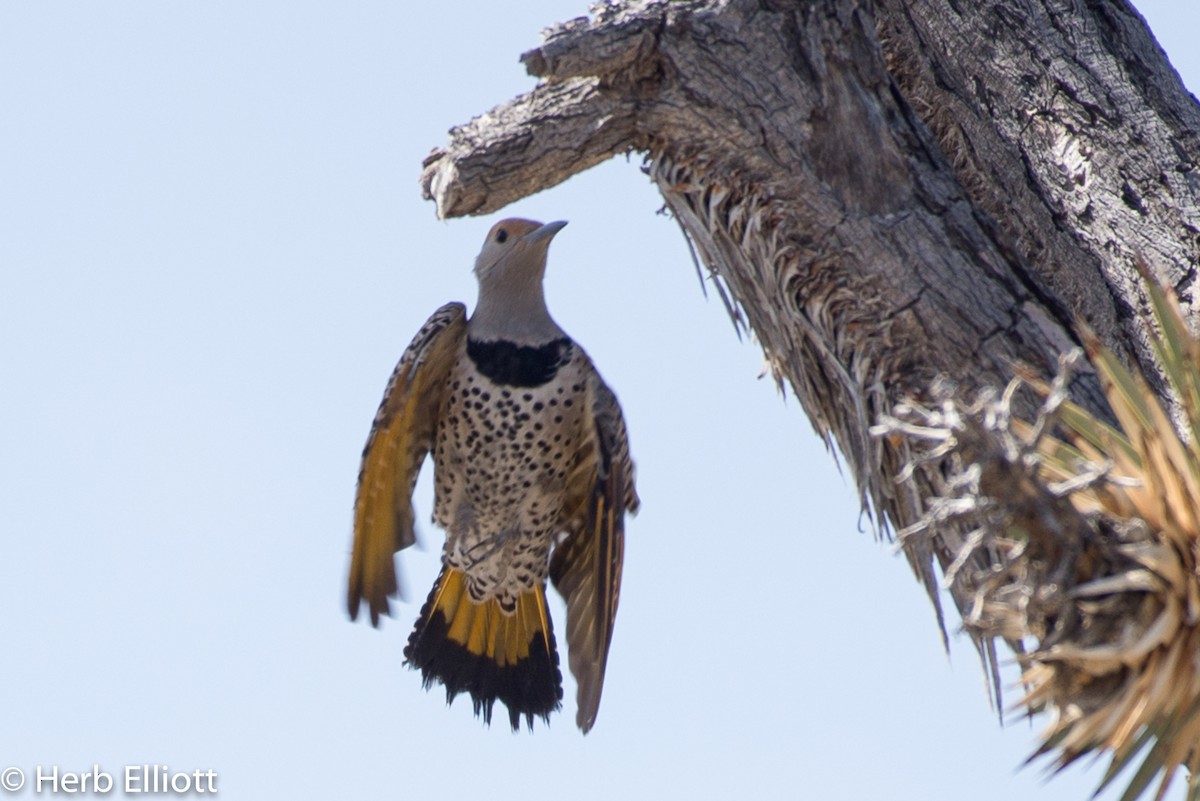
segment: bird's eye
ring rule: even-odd
[[[500,243],[504,243],[508,238],[508,234],[507,230],[502,228],[497,232],[496,237],[496,241]]]

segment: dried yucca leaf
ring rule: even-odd
[[[1162,374],[1145,377],[1132,372],[1087,330],[1080,331],[1089,361],[1109,403],[1114,421],[1098,419],[1065,397],[1076,355],[1062,359],[1059,376],[1049,385],[1024,370],[1002,397],[985,397],[970,405],[946,397],[936,410],[909,406],[905,419],[880,426],[883,433],[916,432],[948,465],[947,495],[934,504],[939,513],[909,528],[907,537],[923,536],[939,526],[954,525],[973,532],[963,547],[990,555],[983,563],[960,552],[946,580],[959,595],[975,596],[964,616],[964,627],[981,637],[1001,636],[1016,644],[1026,692],[1020,703],[1029,713],[1048,712],[1049,725],[1036,755],[1050,755],[1059,769],[1088,754],[1112,756],[1101,787],[1131,773],[1122,801],[1138,798],[1156,783],[1159,800],[1182,767],[1190,774],[1188,798],[1200,797],[1200,605],[1200,344],[1189,330],[1176,299],[1142,269],[1157,330],[1152,346]],[[1042,409],[1031,424],[1013,418],[1010,405],[1020,385],[1041,397]]]

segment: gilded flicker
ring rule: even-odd
[[[398,588],[393,553],[414,543],[412,494],[423,459],[432,451],[435,468],[434,521],[446,532],[441,571],[404,650],[407,663],[421,671],[425,686],[444,684],[449,702],[460,692],[470,693],[476,712],[489,722],[495,700],[506,705],[513,728],[559,709],[562,695],[558,655],[545,593],[547,575],[566,602],[569,664],[578,684],[577,724],[586,734],[596,718],[619,595],[624,545],[623,518],[638,505],[625,425],[619,403],[586,354],[551,318],[544,299],[543,282],[549,241],[567,223],[508,219],[492,227],[474,266],[479,286],[477,308],[468,320],[462,303],[443,305],[421,328],[393,371],[364,449],[358,481],[348,599],[351,619],[365,600],[374,626]]]

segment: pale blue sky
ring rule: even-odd
[[[585,13],[584,2],[209,2],[0,4],[0,339],[0,565],[0,633],[7,657],[0,693],[0,767],[120,770],[132,762],[217,770],[221,799],[529,798],[532,791],[572,798],[1086,799],[1102,771],[1073,771],[1045,785],[1038,769],[1017,770],[1042,722],[997,725],[972,647],[959,636],[946,659],[928,602],[903,561],[859,529],[857,498],[793,401],[780,401],[753,344],[739,343],[715,298],[704,302],[681,235],[634,161],[615,160],[502,212],[571,222],[551,248],[547,293],[555,318],[587,348],[625,405],[644,508],[630,526],[621,606],[598,725],[586,739],[574,728],[574,684],[563,713],[532,735],[482,726],[462,699],[451,708],[400,663],[408,631],[435,573],[441,533],[424,525],[425,550],[401,559],[413,595],[380,630],[348,622],[342,604],[354,479],[366,431],[393,363],[427,315],[447,300],[474,301],[471,262],[493,217],[440,223],[416,186],[421,158],[456,124],[534,85],[516,59],[549,23]],[[1187,82],[1200,85],[1193,3],[1139,2]],[[420,518],[428,518],[429,477],[416,490]]]

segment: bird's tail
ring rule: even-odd
[[[462,571],[445,565],[422,610],[404,653],[408,664],[421,670],[426,689],[438,681],[446,687],[448,704],[460,692],[470,693],[476,713],[490,723],[493,704],[498,700],[507,707],[512,728],[517,730],[522,714],[531,728],[535,714],[545,719],[562,704],[562,682],[557,650],[542,583],[519,596],[514,611],[505,613],[496,597],[477,603],[468,594],[466,577]]]

